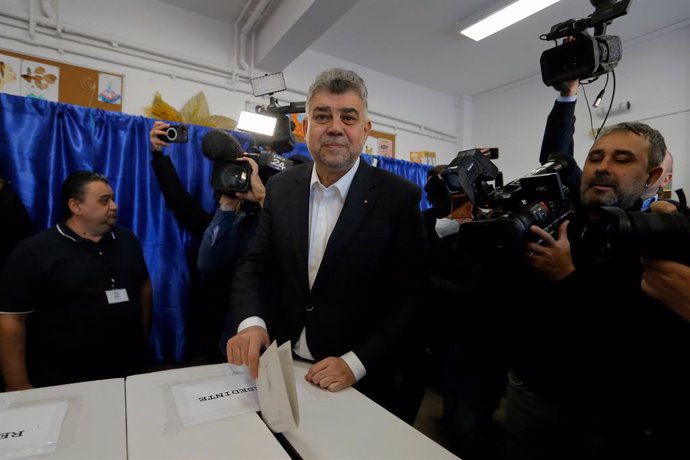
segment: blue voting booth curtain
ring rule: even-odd
[[[0,93],[0,177],[9,180],[31,215],[35,232],[47,228],[61,220],[60,191],[62,182],[71,172],[81,169],[93,170],[105,175],[113,188],[118,206],[118,225],[132,229],[141,242],[153,287],[154,304],[153,325],[150,342],[153,363],[184,363],[188,358],[187,317],[191,308],[190,293],[190,270],[194,269],[194,256],[198,244],[189,233],[179,226],[165,204],[157,181],[150,166],[149,135],[154,119],[4,94]],[[191,126],[189,132],[189,143],[168,146],[165,153],[171,156],[183,184],[207,211],[213,212],[215,204],[209,182],[212,163],[200,153],[201,140],[210,128]],[[392,159],[376,157],[379,161],[378,167],[391,170],[423,186],[429,167]],[[288,156],[300,153],[308,156],[305,144],[299,144]],[[234,133],[246,148],[250,140],[246,135]],[[364,155],[365,159],[371,163],[372,157]]]

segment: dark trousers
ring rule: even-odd
[[[494,411],[498,408],[505,388],[507,370],[503,363],[491,352],[475,347],[454,343],[450,343],[447,348],[445,370],[443,377],[443,415],[444,423],[451,435],[453,444],[452,451],[465,460],[492,460],[496,458],[497,428],[493,420]]]

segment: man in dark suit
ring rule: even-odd
[[[387,407],[393,398],[394,364],[403,346],[412,343],[412,332],[426,279],[425,266],[425,245],[419,207],[421,192],[417,186],[396,175],[370,166],[358,158],[372,125],[367,115],[367,91],[363,80],[354,72],[331,68],[319,74],[309,89],[304,129],[309,150],[315,162],[284,171],[270,180],[257,235],[236,269],[231,296],[238,333],[226,343],[229,363],[248,365],[252,376],[256,378],[260,349],[269,344],[269,335],[280,343],[291,339],[294,352],[299,356],[315,362],[304,378],[333,392],[353,386]]]

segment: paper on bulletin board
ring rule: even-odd
[[[40,404],[0,410],[0,459],[17,459],[29,457],[55,452],[68,405],[67,400],[50,403]]]
[[[98,100],[105,103],[116,104],[121,104],[122,94],[122,77],[120,76],[102,73],[99,73],[98,94]]]
[[[394,157],[393,147],[393,143],[391,140],[382,138],[377,138],[377,155],[388,157]]]
[[[20,95],[20,86],[19,75],[21,71],[21,59],[8,55],[0,54],[0,92],[13,95]]]
[[[60,69],[55,66],[28,60],[22,60],[21,67],[21,95],[27,97],[31,97],[54,102],[58,102]]]

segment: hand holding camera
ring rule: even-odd
[[[151,149],[155,151],[160,151],[163,147],[167,146],[171,143],[186,143],[188,140],[188,127],[185,125],[174,125],[166,123],[162,121],[155,121],[152,129],[150,132],[150,137]]]
[[[251,168],[250,184],[249,189],[244,192],[238,192],[235,194],[239,199],[256,202],[262,207],[266,194],[265,187],[259,176],[259,166],[253,159],[246,157],[238,158],[238,160],[246,162],[250,164]]]

